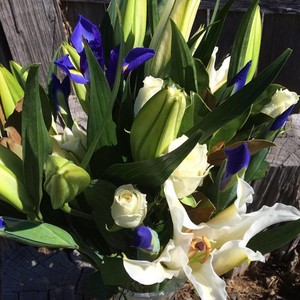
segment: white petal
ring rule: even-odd
[[[225,288],[225,283],[216,273],[212,265],[212,255],[203,264],[199,264],[196,268],[194,265],[192,270],[188,265],[184,266],[184,270],[187,277],[191,282],[194,286],[202,300],[219,300],[226,299],[227,294]]]
[[[245,246],[245,242],[241,240],[237,240],[233,241],[226,242],[219,250],[214,250],[213,254],[213,260],[212,264],[215,271],[218,275],[222,275],[231,270],[235,267],[245,262],[256,261],[264,261],[264,256],[260,252],[256,252]]]
[[[132,279],[140,283],[145,285],[149,285],[162,282],[166,279],[170,279],[174,276],[178,277],[177,276],[179,272],[178,270],[173,270],[165,268],[161,263],[169,263],[172,259],[170,255],[170,251],[175,248],[174,242],[171,239],[162,253],[159,258],[152,262],[139,260],[134,260],[126,258],[123,258],[123,264],[126,271]]]

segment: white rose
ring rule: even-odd
[[[177,197],[179,198],[183,198],[191,194],[195,191],[197,187],[202,185],[204,178],[208,175],[210,167],[209,163],[207,161],[207,147],[204,143],[204,145],[197,144],[194,148],[189,154],[174,171],[170,177],[173,183]],[[184,135],[175,140],[170,144],[168,148],[168,152],[170,152],[182,145],[188,138]]]
[[[278,116],[288,109],[290,106],[297,103],[299,99],[299,95],[297,95],[297,93],[289,91],[288,89],[280,89],[275,92],[271,99],[271,102],[264,106],[262,110],[262,113],[266,114],[274,118]]]
[[[146,195],[142,193],[136,189],[130,184],[124,185],[115,190],[114,201],[111,207],[111,213],[114,220],[116,224],[122,227],[127,228],[134,228],[138,226],[142,223],[146,216],[147,212],[147,206]]]
[[[151,76],[147,76],[144,80],[144,85],[139,91],[136,99],[134,105],[134,113],[136,116],[139,111],[149,99],[162,89],[163,84],[163,80],[159,78],[155,78]]]

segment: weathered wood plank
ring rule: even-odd
[[[56,49],[65,38],[61,14],[58,3],[58,0],[45,0],[41,1],[29,0],[6,0],[4,1],[0,1],[0,19],[8,42],[13,59],[23,65],[30,64],[35,62],[42,63],[41,68],[41,77],[45,80],[49,64]]]
[[[298,15],[274,14],[268,14],[264,16],[264,21],[262,41],[262,47],[261,49],[259,65],[261,69],[267,66],[287,48],[290,48],[294,51],[275,81],[300,94],[300,46],[299,42],[300,24],[300,19]]]
[[[260,0],[260,6],[264,12],[277,13],[300,13],[300,2],[296,0]],[[234,3],[231,10],[244,10],[248,8],[252,0],[239,0]],[[89,3],[109,3],[111,0],[63,0],[63,2]],[[202,9],[213,9],[216,1],[210,0],[202,0],[200,7]],[[221,0],[221,6],[228,1],[226,0]]]
[[[252,185],[255,191],[254,200],[251,207],[256,209],[264,205],[271,206],[278,202],[288,204],[300,208],[300,114],[295,114],[290,116],[288,121],[285,126],[286,132],[283,134],[278,136],[275,141],[278,147],[272,147],[267,157],[267,161],[270,163],[270,167],[264,179],[255,181]]]

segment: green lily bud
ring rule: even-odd
[[[163,12],[159,22],[156,28],[152,39],[150,43],[149,48],[154,49],[156,54],[151,60],[145,64],[145,76],[151,75],[155,77],[159,77],[163,78],[165,70],[171,55],[171,47],[172,31],[170,21],[172,19],[187,42],[190,35],[193,24],[195,19],[199,4],[200,4],[200,0],[168,0],[166,4]]]
[[[28,194],[23,181],[23,170],[22,163],[21,159],[7,148],[0,146],[0,177],[1,181],[0,190],[0,200],[4,201],[22,213],[27,214],[30,219],[35,219],[36,215],[34,211],[34,206],[32,201]]]
[[[230,81],[247,63],[251,61],[251,66],[247,75],[246,82],[247,83],[252,79],[256,72],[258,63],[260,48],[262,32],[262,24],[260,12],[260,8],[256,3],[256,6],[250,9],[246,14],[242,22],[242,26],[240,26],[237,34],[237,38],[234,43],[232,51],[232,55],[228,72],[228,81]]]
[[[87,112],[88,110],[88,104],[86,100],[87,96],[87,90],[85,85],[84,84],[80,84],[72,81],[72,84],[74,88],[77,97],[84,111]],[[63,43],[61,46],[64,55],[68,54],[71,61],[78,71],[80,68],[80,57],[75,48],[71,46],[71,45],[67,43]]]
[[[20,85],[17,80],[4,66],[0,65],[0,97],[1,103],[6,119],[12,114],[15,108],[16,104],[24,95],[24,91]]]
[[[146,30],[147,14],[147,0],[127,0],[122,2],[121,10],[123,22],[123,33],[127,51],[131,50],[132,48],[139,47],[143,45]]]
[[[90,177],[88,173],[82,168],[78,166],[72,162],[62,157],[53,155],[49,155],[46,161],[45,168],[45,178],[44,187],[51,199],[51,202],[53,209],[58,209],[63,207],[64,205],[72,200],[80,193],[89,186],[90,182]]]
[[[131,130],[130,139],[131,145],[131,149],[134,160],[145,160],[157,157],[166,152],[169,145],[177,136],[186,107],[186,93],[181,89],[176,88],[174,84],[170,85],[167,85],[147,101],[147,102],[141,109],[134,120]]]

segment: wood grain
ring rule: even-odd
[[[8,0],[4,1],[0,1],[0,20],[7,39],[12,56],[15,61],[23,65],[34,63],[42,63],[40,73],[44,82],[48,71],[48,66],[56,49],[65,38],[61,14],[57,0],[45,0],[41,1],[29,0]]]

